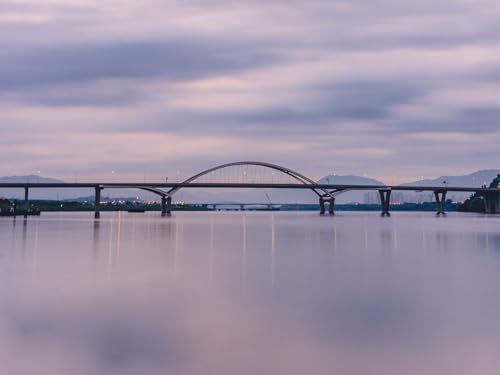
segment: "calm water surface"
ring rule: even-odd
[[[157,213],[145,214],[105,213],[99,222],[89,218],[90,213],[48,214],[27,220],[0,218],[0,374],[80,375],[145,374],[500,374],[500,218],[454,214],[438,219],[430,213],[401,213],[382,219],[375,213],[340,213],[335,217],[320,217],[313,213],[280,213],[260,212],[205,213],[176,213],[170,218],[159,218]]]

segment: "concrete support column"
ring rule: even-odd
[[[325,213],[325,203],[322,197],[320,197],[319,200],[320,211],[320,215],[324,215]]]
[[[165,196],[161,196],[161,217],[166,216],[167,210],[166,203],[167,197]]]
[[[484,193],[484,195],[485,213],[488,214],[499,214],[500,212],[500,190],[498,193],[494,192],[490,192]]]
[[[498,193],[494,194],[491,195],[493,195],[492,199],[493,203],[493,210],[492,210],[494,214],[496,214],[500,213],[500,194]]]
[[[331,215],[335,215],[335,210],[334,212],[335,206],[335,199],[336,198],[332,197],[329,200],[329,214]]]
[[[98,186],[95,187],[95,194],[94,211],[94,215],[95,219],[101,218],[100,217],[100,209],[101,195],[102,187],[98,185]]]
[[[437,209],[436,214],[438,216],[443,215],[441,216],[446,216],[445,207],[446,197],[447,191],[435,191],[434,194],[435,196]]]
[[[388,218],[390,215],[389,209],[390,205],[390,202],[391,190],[379,190],[382,211],[381,209],[381,216],[383,217],[387,216]]]
[[[167,196],[166,199],[166,216],[170,216],[171,215],[172,207],[172,198],[171,196]]]
[[[483,199],[485,211],[486,214],[490,214],[491,212],[491,205],[489,195],[488,193],[484,193],[483,195]]]
[[[25,190],[24,199],[24,218],[27,218],[29,211],[29,187],[27,186],[23,189]]]
[[[488,210],[489,212],[488,198],[487,200],[486,194],[484,194],[482,195],[484,207],[484,211],[487,215],[489,213]]]

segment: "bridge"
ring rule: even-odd
[[[1,183],[0,188],[17,188],[24,189],[24,216],[29,214],[29,189],[68,188],[91,188],[95,190],[94,201],[94,218],[100,218],[101,192],[105,189],[138,189],[150,192],[159,196],[161,200],[161,216],[171,216],[173,195],[183,189],[199,188],[204,189],[291,189],[309,190],[316,195],[319,203],[319,212],[322,216],[327,212],[333,216],[335,212],[335,200],[338,195],[350,191],[378,191],[380,198],[382,216],[390,216],[390,199],[392,191],[424,191],[433,192],[436,200],[436,215],[445,215],[445,204],[447,192],[466,192],[475,193],[483,199],[486,214],[500,214],[500,188],[489,188],[434,186],[366,185],[320,184],[299,173],[287,168],[270,163],[251,161],[244,161],[224,164],[205,170],[181,182],[149,183],[139,183],[131,182],[127,183],[105,182],[79,183]]]

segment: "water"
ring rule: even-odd
[[[320,217],[313,213],[230,212],[175,213],[171,218],[159,218],[157,213],[145,214],[105,213],[99,222],[89,218],[90,213],[50,214],[24,220],[0,219],[0,369],[2,374],[100,374],[456,374],[499,374],[500,366],[500,218],[454,214],[438,219],[430,213],[396,213],[390,218],[381,218],[375,213],[341,213],[335,217]]]

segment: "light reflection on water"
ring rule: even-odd
[[[428,213],[400,213],[384,219],[373,213],[341,213],[335,217],[321,217],[312,213],[192,213],[163,218],[154,213],[145,215],[118,213],[104,214],[100,221],[91,220],[88,214],[49,214],[26,220],[0,219],[0,369],[9,374],[305,374],[445,374],[499,374],[500,366],[500,218],[454,214],[439,219]]]

